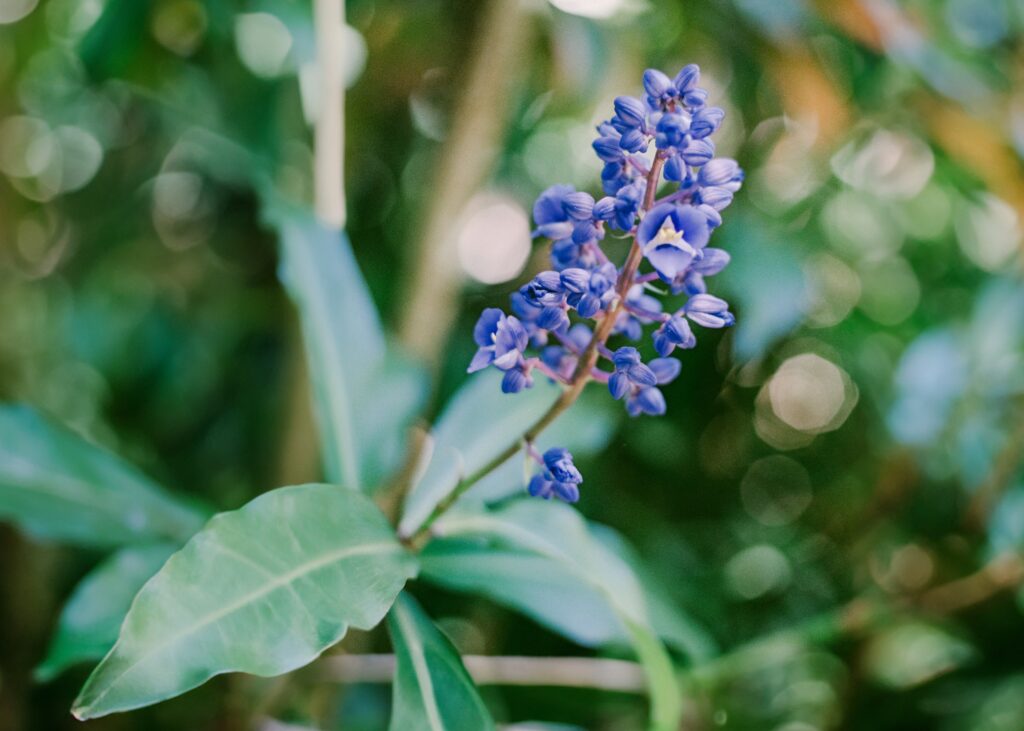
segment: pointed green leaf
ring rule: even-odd
[[[426,467],[408,495],[399,528],[400,534],[408,536],[416,532],[433,510],[457,485],[462,478],[477,471],[513,443],[548,410],[560,394],[560,389],[545,379],[538,379],[533,388],[515,395],[503,394],[500,387],[501,373],[494,371],[487,371],[474,375],[452,398],[433,429],[431,449]]]
[[[57,629],[44,661],[36,670],[36,678],[42,682],[51,679],[70,666],[88,660],[99,660],[109,651],[117,639],[120,627],[135,596],[149,578],[155,574],[178,546],[174,544],[158,544],[123,548],[109,557],[81,580],[62,610]]]
[[[393,687],[393,709],[389,731],[487,731],[494,728],[494,724],[455,648],[406,592],[398,598],[388,617],[388,625],[396,657],[396,671]]]
[[[528,499],[514,502],[501,508],[485,512],[468,511],[448,513],[435,524],[435,532],[443,538],[484,537],[500,548],[524,551],[545,558],[601,594],[627,634],[644,668],[651,700],[651,725],[657,731],[673,731],[678,728],[681,715],[681,693],[669,655],[653,630],[646,597],[640,582],[627,562],[594,537],[586,523],[575,510],[565,504]],[[575,616],[582,610],[575,606],[569,613]]]
[[[14,521],[28,533],[39,538],[93,546],[114,546],[146,540],[172,539],[185,540],[199,529],[206,517],[203,512],[176,499],[131,465],[102,448],[24,406],[1,406],[0,411],[0,518]]]
[[[379,623],[408,578],[416,573],[416,560],[402,548],[377,506],[357,492],[330,485],[308,485],[275,490],[258,497],[239,510],[218,514],[142,588],[132,605],[115,646],[89,678],[72,711],[80,720],[145,706],[180,694],[221,673],[241,671],[263,676],[278,675],[306,664],[343,637],[350,625],[365,630]]]
[[[425,395],[425,380],[421,369],[387,349],[378,315],[344,233],[321,225],[312,214],[278,201],[270,206],[268,217],[279,232],[281,242],[281,278],[298,309],[303,329],[327,476],[333,481],[362,490],[380,483],[398,463],[407,430]]]

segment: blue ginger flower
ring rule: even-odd
[[[695,347],[698,342],[691,325],[720,329],[736,322],[726,302],[708,292],[708,279],[729,265],[729,253],[708,244],[745,178],[736,160],[716,157],[714,137],[726,118],[721,107],[709,105],[707,91],[699,86],[701,69],[691,63],[671,78],[655,68],[644,71],[642,95],[615,97],[611,117],[598,125],[593,149],[602,162],[600,199],[566,184],[545,189],[534,204],[535,235],[551,239],[551,269],[538,274],[512,294],[510,317],[496,309],[485,310],[473,332],[479,348],[470,365],[471,372],[492,365],[503,371],[502,390],[511,394],[532,386],[535,370],[578,393],[579,380],[605,381],[613,397],[624,401],[629,414],[663,414],[667,404],[660,388],[678,376],[681,366],[673,353]],[[580,479],[567,452],[550,452],[550,460],[534,455],[543,468],[530,484],[531,495],[576,501]],[[609,231],[634,237],[626,264],[616,265],[602,247]],[[609,337],[641,341],[647,330],[658,356],[645,365],[636,347],[609,347]],[[687,298],[665,305],[664,296]],[[612,363],[612,371],[601,367],[601,357]],[[655,287],[656,281],[668,285],[668,294]],[[537,348],[539,355],[527,356],[527,347]]]
[[[638,228],[637,239],[645,256],[662,279],[667,282],[673,281],[680,273],[684,273],[696,255],[697,249],[705,247],[709,239],[708,218],[693,206],[665,203],[654,208],[645,215]]]
[[[483,311],[474,329],[474,339],[479,347],[468,369],[471,373],[492,365],[502,370],[507,370],[516,366],[521,360],[528,343],[528,335],[526,330],[515,316],[507,316],[498,308],[488,308]]]

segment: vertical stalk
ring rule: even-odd
[[[344,85],[342,71],[342,51],[344,20],[344,0],[314,0],[314,19],[316,32],[319,99],[314,136],[314,197],[317,216],[323,224],[339,229],[344,227],[346,216],[343,181],[344,145]]]
[[[435,179],[430,187],[433,192],[413,257],[409,261],[409,294],[401,321],[400,340],[409,352],[435,366],[454,320],[461,277],[457,262],[452,223],[491,171],[501,147],[512,83],[523,64],[524,47],[529,37],[522,0],[491,0],[483,11],[468,64],[469,73],[464,81]]]

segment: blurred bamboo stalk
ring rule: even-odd
[[[466,655],[462,657],[467,670],[478,685],[535,686],[586,688],[627,693],[646,693],[646,687],[642,668],[638,663],[624,660],[575,657],[542,657]],[[349,654],[327,658],[321,662],[321,679],[342,683],[362,682],[371,683],[392,683],[395,670],[395,656],[391,654]]]
[[[340,229],[345,226],[346,212],[344,193],[344,90],[342,48],[345,11],[343,0],[314,0],[314,16],[316,35],[319,88],[319,103],[315,126],[314,196],[316,213],[324,224]]]
[[[461,277],[457,261],[452,224],[466,203],[492,170],[503,139],[511,86],[523,61],[529,36],[522,0],[492,0],[484,11],[470,56],[467,75],[431,190],[433,196],[425,217],[422,233],[409,264],[410,288],[401,323],[400,340],[412,354],[435,367],[456,315],[456,306]]]

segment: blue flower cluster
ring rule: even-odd
[[[569,185],[554,185],[543,192],[534,204],[535,237],[551,238],[552,269],[538,274],[511,296],[512,315],[493,308],[483,311],[473,333],[479,348],[469,367],[470,373],[492,365],[504,372],[501,390],[511,394],[533,385],[533,370],[567,386],[591,379],[606,383],[614,399],[624,400],[629,415],[661,415],[667,409],[660,387],[677,378],[681,365],[672,352],[695,347],[697,339],[690,324],[706,328],[725,328],[736,321],[726,301],[707,293],[705,278],[721,271],[731,259],[726,251],[708,245],[743,180],[743,172],[733,159],[716,157],[712,136],[723,122],[724,110],[707,105],[707,91],[698,87],[700,72],[696,65],[687,65],[673,79],[653,68],[643,73],[643,97],[616,97],[613,117],[599,125],[592,149],[603,163],[601,178],[604,196],[598,199]],[[542,471],[529,484],[532,495],[576,501],[581,480],[566,450],[550,450],[544,455]],[[607,348],[610,335],[640,342],[646,327],[651,326],[652,345],[658,356],[645,364],[636,347]],[[609,231],[614,238],[632,237],[633,247],[621,267],[610,261],[602,245]],[[612,370],[601,369],[599,358],[605,358]],[[530,345],[540,351],[537,356],[526,355]],[[669,309],[656,294],[675,302]],[[645,261],[650,271],[640,271]]]

